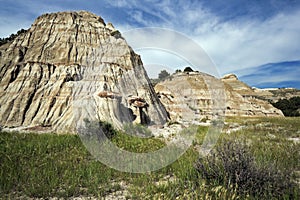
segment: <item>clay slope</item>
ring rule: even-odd
[[[189,73],[185,72],[183,73],[176,73],[164,81],[159,83],[155,86],[155,90],[159,96],[161,101],[169,112],[172,120],[182,121],[184,119],[188,116],[192,120],[211,119],[212,115],[219,114],[211,109],[218,109],[223,113],[219,113],[227,116],[283,116],[282,112],[274,107],[266,101],[260,100],[251,95],[254,93],[250,87],[243,83],[236,80],[231,80],[235,77],[226,77],[231,79],[228,81],[220,80],[204,73],[194,72]],[[236,87],[236,90],[232,88],[233,83]]]
[[[76,123],[86,118],[108,121],[120,128],[122,123],[132,122],[152,124],[164,123],[167,118],[165,109],[157,97],[150,83],[139,56],[133,52],[119,32],[110,23],[106,24],[101,17],[85,11],[78,12],[65,12],[46,14],[38,17],[29,30],[25,33],[19,36],[13,41],[0,47],[0,93],[0,125],[7,127],[25,127],[46,126],[59,132],[75,131]]]

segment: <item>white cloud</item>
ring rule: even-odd
[[[130,22],[133,20],[143,26],[148,26],[168,28],[184,33],[198,43],[207,52],[222,74],[239,70],[237,69],[252,67],[272,62],[274,63],[289,60],[299,60],[300,56],[300,42],[299,38],[300,28],[300,10],[288,13],[279,11],[273,17],[262,20],[258,18],[248,18],[244,16],[238,19],[224,21],[221,16],[217,16],[197,1],[179,1],[175,2],[170,0],[154,1],[140,1],[119,0],[115,1],[106,1],[105,5],[111,5],[107,7],[111,10],[112,16],[117,9],[123,9],[131,15],[131,20],[121,18],[113,25],[122,32],[137,27],[136,23]],[[30,1],[31,3],[23,1],[16,1],[18,5],[23,12],[21,14],[1,15],[0,30],[0,37],[5,37],[21,28],[29,27],[35,17],[45,12],[52,12],[64,10],[68,10],[68,6],[61,4],[41,3],[37,1]],[[193,54],[195,48],[182,44],[181,41],[172,41],[168,35],[164,37],[156,38],[159,43],[169,43],[169,47],[173,47],[182,53],[183,51]],[[170,60],[170,66],[176,65],[175,60],[167,58],[161,60]],[[202,60],[196,55],[190,55],[197,60]],[[142,38],[136,38],[136,40],[145,40]],[[150,21],[149,16],[154,16]],[[192,62],[197,64],[197,61]]]
[[[0,33],[0,37],[6,37],[13,33],[15,33],[22,28],[25,29],[30,28],[31,25],[37,17],[45,13],[56,12],[65,10],[65,8],[58,5],[49,5],[49,3],[44,3],[44,4],[37,1],[17,1],[15,4],[16,8],[12,11],[8,10],[12,8],[5,8],[5,4],[3,5],[4,7],[2,11],[0,11],[0,28],[1,26]],[[17,10],[18,12],[15,11]]]
[[[125,0],[116,0],[112,1],[107,1],[112,5],[118,7],[130,7],[131,4],[127,1]]]
[[[300,24],[296,22],[300,17],[300,12],[285,14],[287,15],[280,14],[266,21],[253,21],[249,20],[242,23],[235,24],[230,22],[218,24],[214,31],[212,27],[207,27],[206,30],[199,34],[193,36],[204,48],[216,63],[222,73],[233,71],[238,69],[261,65],[262,64],[272,62],[278,62],[288,60],[296,60],[300,58],[299,49],[300,51],[300,39],[299,41]]]
[[[171,67],[174,70],[180,67],[183,67],[188,65],[192,67],[196,70],[208,73],[217,76],[219,76],[217,71],[214,65],[203,49],[193,40],[182,34],[173,30],[157,28],[142,28],[138,29],[134,29],[127,32],[123,32],[122,34],[126,39],[129,44],[134,50],[142,55],[143,61],[146,67],[149,64],[155,63]],[[150,75],[155,72],[149,71]]]
[[[298,60],[300,57],[300,42],[299,38],[300,28],[300,11],[296,11],[288,13],[284,13],[278,12],[278,14],[266,19],[241,17],[240,19],[225,21],[208,10],[198,3],[192,3],[188,1],[175,3],[165,0],[156,6],[154,3],[150,7],[146,4],[132,4],[134,8],[141,12],[139,15],[134,16],[137,20],[146,26],[150,22],[143,18],[141,13],[150,13],[158,18],[163,20],[150,24],[151,26],[171,28],[184,33],[200,44],[215,63],[221,73],[222,74],[238,70],[238,69],[256,66],[271,62],[279,62],[289,60]]]
[[[180,69],[183,70],[183,67],[191,65],[186,60],[178,55],[177,55],[172,52],[166,51],[161,49],[157,49],[147,48],[145,49],[139,49],[135,51],[136,53],[141,54],[141,57],[148,74],[148,76],[152,78],[156,78],[160,71],[164,69],[171,73],[175,72],[176,69]]]

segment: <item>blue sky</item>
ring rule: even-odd
[[[299,79],[300,71],[300,61],[289,61],[287,62],[270,63],[259,66],[236,71],[236,74],[239,74],[239,79],[251,85],[260,88],[280,88],[284,87],[286,88],[291,87],[295,87],[300,89],[300,77]]]
[[[276,79],[291,83],[287,87],[300,87],[296,73],[291,73],[289,64],[300,60],[300,1],[296,0],[215,0],[211,1],[207,0],[194,1],[190,0],[173,1],[169,0],[139,1],[119,0],[115,1],[85,0],[87,1],[77,0],[0,0],[1,5],[0,12],[0,37],[5,37],[15,32],[21,28],[29,28],[35,18],[46,12],[53,12],[69,10],[87,10],[101,16],[107,22],[112,22],[116,28],[123,32],[134,28],[149,27],[156,27],[172,29],[184,34],[199,44],[215,64],[221,75],[235,71],[241,79],[246,77],[245,73],[254,72],[248,69],[254,69],[260,76],[249,76],[245,80],[254,86],[260,79],[268,79],[275,84]],[[169,71],[173,70],[183,63],[174,64],[170,62]],[[150,76],[154,76],[156,72],[149,70]],[[270,85],[261,83],[259,87],[267,87]],[[270,66],[267,71],[264,66],[268,64]],[[296,68],[300,68],[299,63]]]

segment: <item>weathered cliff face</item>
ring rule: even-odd
[[[223,86],[219,80],[207,74],[195,72],[191,72],[189,73],[177,73],[168,78],[162,82],[158,83],[155,87],[155,91],[157,92],[158,96],[163,104],[164,104],[170,115],[171,120],[177,121],[190,122],[194,122],[201,121],[202,118],[206,118],[206,115],[210,120],[214,114],[218,114],[223,115],[225,106],[225,94],[223,91]],[[215,98],[213,101],[212,96],[213,94]]]
[[[160,124],[164,123],[167,118],[165,109],[158,99],[143,67],[140,57],[133,52],[119,32],[110,24],[106,24],[100,17],[88,12],[82,11],[78,12],[65,12],[41,15],[27,32],[19,36],[12,42],[0,47],[0,93],[0,125],[8,127],[48,126],[59,132],[74,131],[77,122],[85,118],[108,121],[120,128],[122,123],[137,122]],[[129,99],[134,96],[144,100],[148,106],[141,107],[129,103]],[[114,95],[98,95],[105,93]]]
[[[174,74],[168,79],[159,83],[154,87],[161,101],[169,112],[172,120],[179,120],[186,119],[186,115],[193,120],[210,119],[214,113],[211,109],[218,108],[224,111],[223,115],[228,116],[283,116],[282,112],[265,101],[260,100],[250,95],[254,93],[251,88],[242,82],[237,83],[236,77],[225,77],[227,80],[236,82],[234,84],[239,86],[234,90],[231,85],[226,81],[218,79],[204,73],[194,72],[188,73],[178,73]],[[214,106],[219,100],[223,98],[222,96],[217,94],[214,90],[224,90],[223,94],[225,98],[222,105]],[[242,95],[247,91],[247,95]]]
[[[254,88],[254,90],[258,97],[265,99],[269,101],[276,102],[281,99],[289,99],[293,97],[300,97],[300,90],[295,88],[270,88],[264,89]]]
[[[293,97],[300,96],[300,90],[295,88],[265,88],[267,89],[253,88],[249,87],[248,85],[239,80],[237,76],[233,74],[229,74],[224,76],[221,80],[225,83],[230,85],[233,90],[244,96],[251,96],[266,100],[267,101],[271,101],[275,102],[279,100],[280,99],[284,99],[284,98],[288,99]]]
[[[238,79],[238,77],[234,74],[228,74],[224,76],[223,76],[221,80],[225,83],[229,85],[232,89],[233,90],[237,92],[242,95],[254,96],[255,94],[255,93],[251,87],[250,87],[246,84]]]

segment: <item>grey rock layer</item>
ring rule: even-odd
[[[10,43],[0,46],[0,125],[7,127],[23,127],[48,126],[59,132],[74,132],[77,124],[87,117],[91,120],[98,119],[109,122],[121,129],[121,124],[134,121],[140,121],[140,117],[147,119],[147,123],[162,124],[167,121],[167,114],[164,107],[160,102],[151,85],[139,55],[135,54],[118,31],[110,23],[106,25],[102,18],[91,13],[83,11],[77,12],[65,12],[45,14],[37,18],[29,30]],[[128,100],[129,96],[137,96],[144,99],[149,106],[143,109],[129,105]],[[98,93],[104,91],[113,92],[116,97],[99,97]]]

